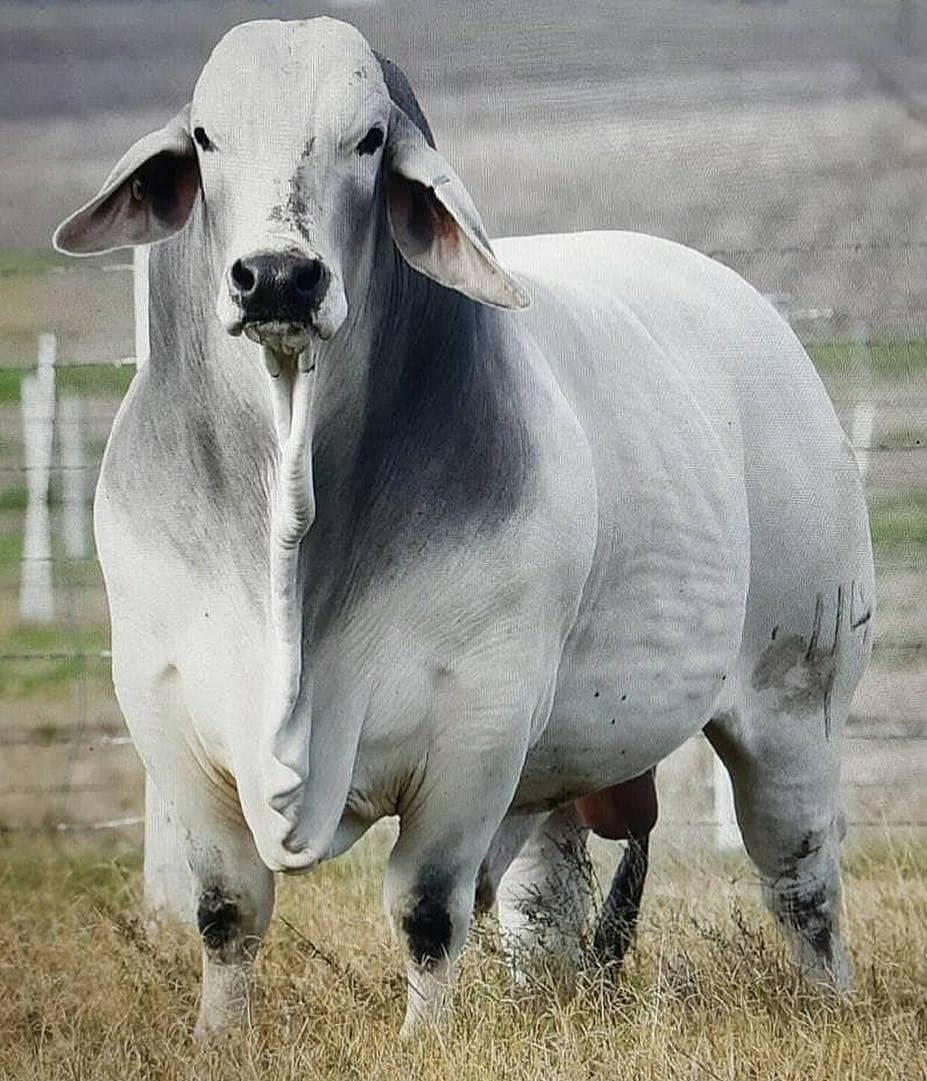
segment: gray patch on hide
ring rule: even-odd
[[[845,591],[843,586],[838,586],[832,645],[826,649],[819,648],[823,622],[824,594],[817,593],[811,635],[807,640],[801,635],[776,636],[757,662],[752,675],[753,690],[778,690],[782,692],[781,702],[782,708],[800,715],[812,714],[823,702],[825,736],[829,739],[831,728],[831,698],[837,670],[838,648],[845,619]]]

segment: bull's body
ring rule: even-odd
[[[98,487],[95,528],[112,611],[114,675],[119,699],[150,775],[187,835],[208,962],[202,1025],[220,1024],[229,1009],[229,941],[264,930],[272,897],[270,870],[301,870],[342,851],[379,817],[398,813],[402,824],[387,880],[387,906],[410,951],[410,1024],[434,1000],[466,932],[478,872],[493,888],[543,813],[553,811],[548,834],[531,837],[499,898],[518,938],[518,887],[549,884],[570,825],[560,806],[641,774],[704,726],[731,771],[745,842],[772,891],[772,902],[811,974],[844,982],[845,965],[836,927],[839,743],[842,724],[869,652],[874,584],[865,507],[855,459],[814,369],[787,325],[760,296],[729,270],[677,244],[623,232],[497,240],[494,253],[527,291],[533,306],[517,314],[488,307],[406,268],[382,231],[371,242],[374,277],[343,332],[313,351],[314,367],[269,380],[250,343],[229,337],[211,314],[223,268],[209,258],[209,224],[198,202],[186,226],[151,254],[151,360],[138,374],[114,427]],[[283,428],[277,396],[284,377],[293,381]]]

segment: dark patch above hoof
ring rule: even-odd
[[[203,892],[200,896],[197,909],[197,925],[204,942],[208,949],[219,950],[227,946],[236,933],[239,921],[239,911],[237,905],[223,896],[219,888],[213,888]]]
[[[450,883],[441,873],[430,871],[423,875],[417,891],[417,898],[410,912],[402,918],[402,928],[406,936],[410,955],[417,964],[431,965],[441,960],[448,954],[452,931],[452,924],[448,907]]]
[[[478,873],[475,891],[474,908],[475,915],[480,916],[484,915],[490,911],[495,901],[496,892],[487,867],[484,861]]]
[[[780,901],[780,917],[806,940],[818,956],[828,964],[832,961],[833,951],[833,919],[826,889],[823,884],[816,884],[807,889],[788,891],[783,894]]]

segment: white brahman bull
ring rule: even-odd
[[[810,978],[844,988],[849,972],[838,931],[839,747],[849,701],[870,654],[874,590],[866,510],[856,460],[812,365],[785,321],[738,275],[693,251],[655,237],[609,232],[489,240],[456,173],[432,146],[402,77],[353,28],[331,19],[243,24],[221,39],[198,80],[189,109],[130,149],[95,198],[57,229],[57,247],[78,254],[164,240],[151,253],[151,351],[115,421],[96,496],[96,535],[112,611],[114,684],[137,748],[170,813],[183,825],[204,947],[200,1033],[243,1016],[250,964],[272,913],[275,871],[304,871],[348,848],[379,817],[398,813],[402,825],[386,871],[385,904],[408,958],[407,1030],[438,1012],[471,920],[477,883],[485,896],[533,832],[513,879],[524,894],[563,887],[554,865],[583,837],[573,801],[642,774],[703,726],[732,776],[741,831],[776,915]],[[533,934],[514,888],[501,884],[500,903],[515,940]],[[596,800],[586,801],[584,822],[596,826]]]

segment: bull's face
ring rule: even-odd
[[[299,352],[313,333],[326,340],[336,334],[347,314],[347,287],[363,288],[361,269],[369,257],[381,161],[390,125],[390,100],[378,62],[360,34],[341,23],[324,20],[320,23],[247,25],[229,33],[215,49],[196,86],[190,112],[190,124],[198,158],[203,192],[223,265],[217,305],[219,319],[230,334],[241,333],[283,352]]]
[[[80,254],[163,240],[185,225],[198,198],[203,201],[203,234],[218,285],[214,309],[229,335],[245,334],[275,355],[301,353],[311,340],[330,340],[370,291],[379,231],[388,228],[399,251],[414,269],[481,302],[516,308],[528,303],[520,288],[495,261],[475,208],[456,174],[390,97],[380,64],[363,37],[351,27],[328,18],[296,23],[256,22],[236,27],[219,42],[197,82],[191,106],[166,126],[132,146],[94,200],[58,227],[54,242],[62,250]]]

